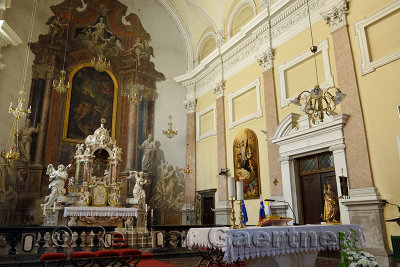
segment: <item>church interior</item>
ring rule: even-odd
[[[400,0],[18,0],[0,0],[0,266],[338,266],[396,266],[400,261],[400,94],[398,87],[400,68]]]

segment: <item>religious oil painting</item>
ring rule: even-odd
[[[70,78],[71,89],[69,91],[67,96],[66,111],[64,122],[63,140],[77,142],[81,142],[89,135],[93,134],[95,130],[99,127],[101,119],[106,119],[105,127],[111,130],[111,134],[114,139],[115,127],[115,122],[117,93],[118,87],[114,75],[109,71],[99,72],[93,68],[88,64],[84,64],[72,71]]]
[[[242,129],[237,135],[234,141],[233,147],[234,175],[236,181],[243,181],[243,185],[244,199],[258,199],[260,194],[259,160],[258,142],[256,134],[252,130],[248,129]]]

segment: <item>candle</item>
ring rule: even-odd
[[[229,198],[234,198],[236,197],[235,186],[235,178],[233,177],[229,177],[228,180],[228,192]]]
[[[153,217],[153,209],[151,209],[151,217]]]
[[[243,191],[243,181],[237,181],[236,184],[236,190],[237,198],[235,199],[240,200],[244,200]]]
[[[148,207],[146,203],[145,205],[145,211],[147,214],[148,211]]]
[[[53,212],[55,212],[56,202],[54,202],[53,205]]]

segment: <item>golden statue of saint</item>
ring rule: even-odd
[[[337,223],[336,219],[335,221],[335,216],[337,212],[339,209],[337,203],[338,196],[337,198],[334,193],[331,189],[331,185],[329,184],[324,184],[324,216],[323,218],[325,222],[330,223]]]

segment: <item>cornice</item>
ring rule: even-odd
[[[257,57],[270,49],[269,44],[268,18],[266,9],[264,9],[254,18],[249,23],[242,27],[241,31],[222,45],[220,49],[223,61],[224,74],[225,81],[247,66],[257,61]],[[296,0],[292,1],[286,0],[278,1],[271,6],[271,29],[273,41],[273,48],[277,47],[298,34],[298,32],[308,27],[306,0]],[[220,80],[219,73],[221,73],[221,62],[219,54],[216,49],[190,72],[174,78],[176,82],[181,84],[185,82],[192,81],[196,83],[196,98],[200,97],[209,91],[214,89],[215,85]],[[328,7],[325,0],[309,0],[312,23],[323,18],[319,15],[326,10],[331,9],[331,4]]]

